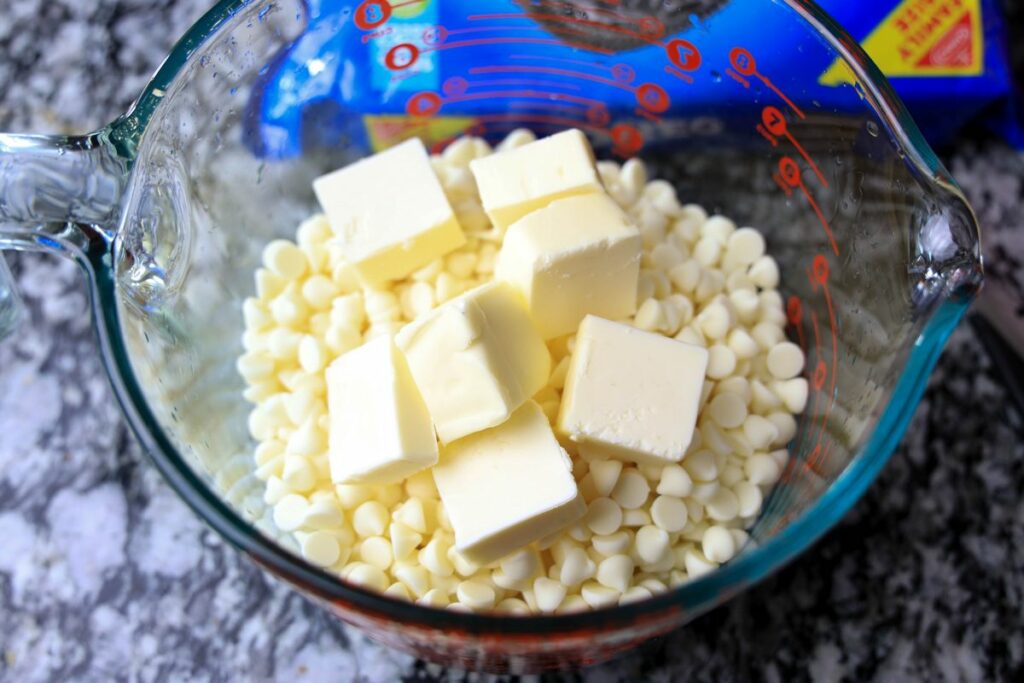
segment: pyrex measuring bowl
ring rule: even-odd
[[[981,282],[978,229],[970,209],[885,82],[854,42],[815,7],[800,0],[747,0],[743,3],[592,1],[476,2],[471,15],[448,16],[462,2],[320,2],[224,0],[184,37],[130,112],[97,133],[72,139],[0,135],[0,247],[61,252],[77,260],[87,275],[105,361],[122,407],[160,470],[200,516],[262,566],[381,640],[430,659],[486,668],[534,669],[598,661],[694,618],[783,565],[829,528],[862,493],[897,444],[946,339]],[[811,396],[792,447],[793,457],[742,554],[719,570],[643,602],[579,614],[521,618],[435,610],[368,592],[306,563],[276,536],[254,475],[241,382],[234,369],[242,332],[241,300],[252,293],[252,274],[266,241],[292,234],[298,221],[315,210],[311,179],[410,134],[422,135],[436,149],[463,131],[496,140],[518,126],[545,134],[572,126],[588,131],[600,156],[644,157],[653,175],[672,180],[681,197],[763,229],[781,266],[791,336],[806,349]],[[846,81],[823,95],[807,64],[827,67],[837,59]]]

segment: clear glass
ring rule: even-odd
[[[972,212],[884,80],[854,42],[810,3],[795,0],[747,0],[738,4],[751,20],[728,25],[666,9],[655,32],[610,36],[599,12],[577,7],[569,52],[582,64],[649,74],[651,58],[636,48],[656,44],[684,77],[721,82],[720,96],[686,125],[665,123],[687,118],[686,79],[658,67],[666,102],[656,93],[627,129],[614,127],[621,112],[589,108],[581,118],[601,155],[639,153],[655,176],[673,181],[681,197],[763,229],[781,266],[791,336],[807,349],[811,399],[792,446],[794,457],[752,531],[753,542],[735,560],[708,575],[644,602],[574,615],[516,618],[430,609],[365,591],[305,563],[272,525],[255,475],[241,382],[234,369],[242,330],[241,301],[253,292],[252,275],[267,240],[292,234],[298,222],[316,209],[310,180],[370,151],[345,136],[308,141],[299,156],[255,155],[247,138],[260,112],[249,104],[271,65],[310,36],[310,17],[321,11],[320,2],[224,0],[188,32],[130,112],[100,132],[79,138],[0,137],[0,248],[57,250],[76,258],[87,274],[106,363],[121,405],[158,468],[200,516],[253,560],[373,636],[423,657],[471,668],[527,671],[597,662],[697,617],[792,559],[844,515],[882,467],[905,429],[939,353],[981,282],[979,234]],[[832,53],[850,68],[853,85],[828,106],[804,97],[799,76],[759,71],[772,55],[735,51],[767,26],[781,32],[776,51]],[[529,113],[536,96],[519,91],[460,104],[459,114],[479,117],[471,131],[496,139],[519,125],[546,134],[575,123]],[[547,43],[568,39],[564,30],[551,30],[568,16],[505,4],[503,16],[539,22]],[[544,82],[578,87],[578,68],[547,69]],[[381,2],[368,0],[350,9],[364,21]],[[643,9],[618,8],[644,27]],[[535,48],[526,40],[514,48],[525,59]],[[0,301],[4,300],[6,271],[0,267]],[[350,44],[336,41],[341,58]],[[703,53],[695,63],[688,45]]]

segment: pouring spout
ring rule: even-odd
[[[0,249],[47,251],[77,258],[94,247],[105,248],[112,238],[127,180],[127,162],[116,151],[108,136],[109,128],[96,133],[74,137],[0,134]],[[0,259],[0,340],[13,332],[22,313],[11,273]]]
[[[984,271],[979,226],[971,208],[956,188],[943,188],[945,196],[931,204],[929,210],[921,216],[915,231],[909,270],[912,286],[912,298],[915,310],[929,310],[941,300],[969,300],[975,296],[981,287],[984,277]]]

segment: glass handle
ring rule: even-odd
[[[127,174],[127,160],[116,152],[106,129],[86,136],[70,137],[0,134],[0,249],[49,251],[74,256],[81,254],[92,239],[109,240],[111,228],[115,225]],[[0,254],[0,340],[14,331],[22,314],[22,307],[10,272]]]

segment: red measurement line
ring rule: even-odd
[[[541,44],[572,47],[580,49],[585,49],[608,55],[614,54],[611,50],[604,49],[592,46],[552,39],[532,38],[491,38],[487,39],[475,39],[444,43],[440,45],[425,47],[421,49],[422,53],[482,45],[499,44]]]
[[[509,59],[530,60],[544,60],[571,64],[590,67],[608,71],[612,71],[612,67],[607,66],[600,64],[583,60],[579,60],[564,58],[553,57],[542,55],[512,54]]]
[[[758,72],[754,72],[754,76],[761,80],[764,85],[770,89],[784,101],[801,119],[805,118],[805,115],[800,108],[797,107],[772,81],[762,74]]]
[[[619,6],[622,0],[594,0],[599,3],[604,4],[615,6]]]
[[[819,443],[828,418],[834,405],[838,348],[837,338],[836,321],[833,305],[827,282],[823,282],[822,285],[827,308],[829,316],[829,321],[831,329],[832,351],[831,375],[829,393],[829,402],[823,418],[821,430],[819,433]]]
[[[802,324],[794,326],[797,332],[798,342],[800,346],[802,351],[806,354],[806,350],[807,346],[805,333]]]
[[[838,257],[839,251],[831,229],[820,208],[809,191],[806,186],[801,183],[800,186],[801,190],[817,216],[823,227],[829,240],[832,249]]]
[[[578,71],[551,67],[513,66],[494,66],[471,67],[469,71],[471,75],[490,73],[536,73],[565,76],[599,83],[622,89],[635,94],[635,88],[618,81]]]
[[[539,26],[483,26],[479,27],[475,27],[452,29],[446,29],[449,36],[454,35],[473,33],[478,33],[500,31],[543,31],[544,29]]]
[[[521,85],[545,87],[558,87],[570,90],[577,91],[581,89],[578,85],[570,83],[551,81],[524,79],[489,79],[485,80],[476,80],[469,82],[467,87],[481,86],[506,85]]]
[[[664,71],[687,83],[693,83],[693,78],[689,75],[685,73],[677,68],[667,64],[664,68]]]
[[[602,102],[589,98],[562,93],[528,90],[520,90],[516,91],[489,91],[449,96],[441,101],[448,103],[487,99],[510,98],[531,98],[545,100],[553,100],[569,102],[591,106],[603,106]]]
[[[395,4],[390,4],[390,9],[395,9],[406,6],[417,4],[423,0],[405,0],[407,1]]]
[[[732,78],[740,84],[745,88],[750,88],[750,83],[736,72],[730,68],[726,68],[726,74]]]
[[[661,122],[661,117],[653,113],[641,108],[637,108],[633,111],[639,116],[655,123]]]
[[[620,27],[580,18],[554,14],[536,14],[528,15],[521,13],[487,13],[467,16],[468,21],[474,21],[494,19],[528,19],[538,21],[548,21],[558,23],[565,23],[590,27],[626,35],[652,45],[665,46],[662,42],[644,35],[636,31]]]
[[[784,133],[784,134],[810,166],[818,178],[825,188],[828,188],[828,183],[817,164],[813,160],[807,152],[791,133],[787,128]]]
[[[781,189],[783,190],[787,197],[792,197],[792,189],[782,178],[777,171],[772,173],[772,178]]]

